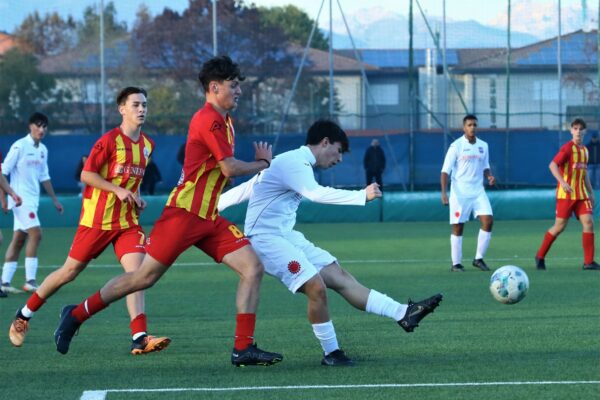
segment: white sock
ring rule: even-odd
[[[391,318],[397,321],[403,318],[406,312],[407,306],[399,303],[386,295],[372,289],[369,294],[366,306],[366,312],[382,316]]]
[[[479,232],[478,236],[477,249],[475,259],[482,259],[484,256],[489,246],[489,245],[491,238],[491,232],[487,232],[483,230],[480,229]]]
[[[339,347],[334,327],[331,320],[324,323],[312,324],[313,331],[320,343],[325,355],[327,355],[334,351],[339,349]]]
[[[3,267],[2,274],[2,283],[10,284],[17,268],[17,262],[15,261],[8,261],[10,262],[5,262]]]
[[[132,336],[132,340],[134,341],[138,339],[138,338],[142,336],[147,335],[147,333],[145,332],[138,332]]]
[[[38,258],[36,257],[26,257],[25,259],[25,263],[26,281],[33,280],[37,279],[36,278],[37,271],[38,267]]]
[[[454,265],[461,264],[462,260],[462,241],[463,237],[462,236],[458,236],[451,234],[451,253],[452,265]]]
[[[30,310],[27,306],[26,304],[21,310],[21,314],[26,317],[29,318],[30,318],[33,316],[34,312]]]

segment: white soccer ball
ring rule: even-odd
[[[529,288],[529,280],[527,274],[519,267],[511,265],[507,265],[497,269],[493,273],[490,280],[490,284],[489,288],[492,295],[498,302],[505,304],[515,304],[522,300],[526,295]]]

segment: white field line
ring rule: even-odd
[[[105,400],[108,393],[156,393],[161,392],[165,393],[174,392],[224,392],[257,391],[289,390],[306,389],[341,389],[386,388],[457,387],[499,386],[538,385],[599,385],[600,381],[525,381],[521,382],[474,382],[452,383],[433,383],[379,384],[345,385],[308,385],[286,386],[269,386],[247,387],[185,388],[141,389],[113,389],[84,391],[79,400]]]
[[[431,259],[350,259],[348,260],[339,260],[341,265],[348,264],[397,264],[420,263],[449,263],[449,260]],[[533,257],[516,257],[496,258],[486,258],[486,262],[515,262],[524,261],[533,266]],[[219,265],[214,262],[210,261],[208,262],[184,262],[174,263],[173,266],[187,267],[194,266],[210,266]],[[98,264],[92,263],[87,267],[96,268],[122,268],[120,264]],[[553,257],[552,260],[561,261],[566,261],[581,260],[581,257]],[[40,265],[38,269],[56,269],[62,266],[60,265]]]

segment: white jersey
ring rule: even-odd
[[[23,138],[18,140],[13,143],[2,164],[2,173],[10,176],[10,184],[12,188],[22,199],[22,204],[28,206],[39,207],[40,186],[40,182],[50,180],[47,161],[48,161],[48,151],[45,145],[40,142],[36,148],[33,137],[29,134]],[[8,200],[9,209],[13,207],[15,202],[9,195]]]
[[[321,186],[315,179],[313,168],[316,160],[310,149],[306,145],[297,149],[283,153],[274,158],[269,168],[264,170],[252,179],[222,194],[219,201],[219,211],[248,199],[249,201],[245,223],[245,235],[250,236],[260,234],[279,234],[291,232],[296,222],[296,213],[302,198],[319,203],[345,205],[366,205],[366,189],[353,191]]]
[[[476,142],[471,145],[464,135],[451,144],[446,154],[441,172],[451,176],[451,191],[459,197],[477,197],[484,189],[483,179],[484,177],[484,170],[490,169],[488,147],[487,143],[476,137]]]

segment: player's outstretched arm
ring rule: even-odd
[[[382,197],[382,193],[378,184],[374,182],[369,185],[365,188],[366,195],[366,199],[367,201],[371,201],[377,198],[381,198]]]
[[[227,177],[231,177],[255,174],[269,167],[272,159],[272,146],[265,142],[255,142],[253,143],[255,150],[255,162],[247,162],[239,160],[233,157],[229,157],[219,161],[219,165],[223,174]]]
[[[253,191],[254,183],[258,180],[259,176],[258,174],[249,180],[228,190],[227,192],[221,194],[218,205],[218,211],[220,212],[230,207],[241,203],[250,199]]]

